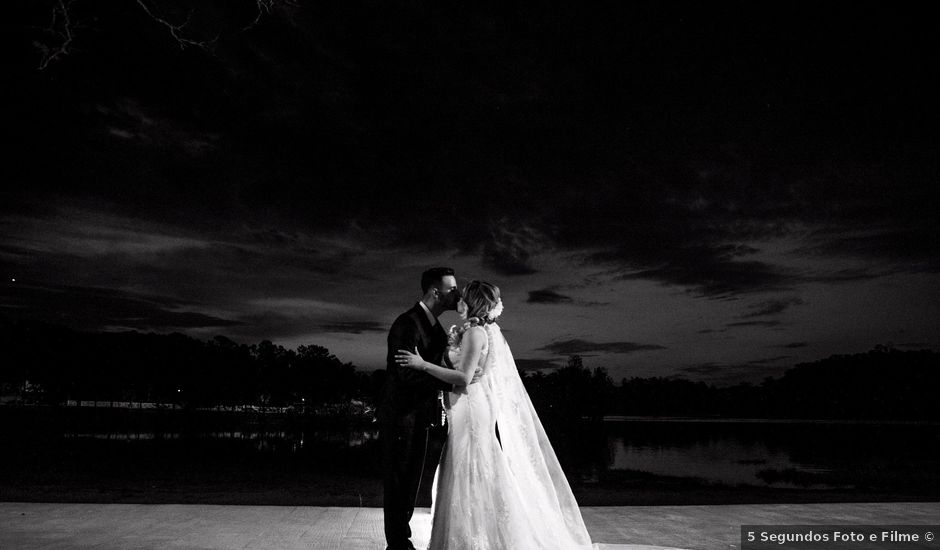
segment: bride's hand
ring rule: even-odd
[[[399,349],[395,357],[398,365],[418,370],[424,370],[424,361],[418,353],[416,346],[413,353],[403,349]]]

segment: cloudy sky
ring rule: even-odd
[[[502,323],[520,365],[532,369],[554,368],[579,353],[588,367],[606,366],[614,377],[679,376],[721,384],[775,376],[796,363],[883,345],[940,350],[940,251],[938,247],[938,34],[918,5],[881,2],[672,3],[578,2],[552,10],[538,3],[232,1],[196,3],[75,1],[65,13],[58,2],[20,2],[15,63],[8,70],[5,122],[9,139],[0,202],[0,316],[37,318],[86,329],[182,332],[205,339],[221,333],[244,343],[268,339],[286,346],[318,344],[365,369],[382,367],[386,328],[419,297],[419,273],[428,266],[452,265],[462,282],[479,277],[500,285],[506,306]]]

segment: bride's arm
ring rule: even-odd
[[[404,350],[398,350],[396,357],[400,365],[426,372],[438,379],[456,386],[465,386],[471,383],[474,377],[486,337],[485,331],[474,327],[464,334],[461,345],[462,351],[460,363],[453,369],[439,366],[425,361],[415,353]]]

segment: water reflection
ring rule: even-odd
[[[703,481],[725,485],[748,485],[765,487],[814,489],[866,487],[895,488],[923,488],[924,484],[940,485],[940,426],[928,424],[804,422],[794,421],[757,422],[639,421],[609,423],[607,440],[611,459],[607,467],[611,470],[630,470],[660,476],[699,478]]]
[[[814,424],[669,422],[621,421],[549,434],[570,479],[588,483],[599,481],[605,473],[634,472],[659,478],[696,478],[707,483],[783,488],[823,489],[852,487],[862,482],[871,487],[912,487],[939,483],[940,459],[940,426],[861,425],[857,426]],[[333,425],[203,420],[195,424],[177,420],[163,422],[105,421],[45,424],[45,435],[38,437],[39,430],[23,428],[19,440],[26,451],[32,445],[34,456],[52,455],[92,462],[99,456],[141,471],[151,456],[161,456],[185,465],[197,455],[200,464],[230,464],[232,468],[280,468],[286,465],[310,471],[340,471],[362,476],[381,473],[377,428],[370,424],[337,426]]]
[[[319,429],[317,430],[285,431],[254,430],[248,431],[235,430],[231,431],[186,432],[67,432],[61,435],[66,439],[90,439],[120,441],[143,441],[193,439],[209,441],[218,440],[247,440],[256,442],[257,449],[270,451],[276,448],[282,448],[285,443],[290,447],[290,452],[300,452],[309,441],[319,445],[334,443],[348,448],[355,448],[378,440],[378,429],[365,429],[331,430]]]
[[[782,470],[794,470],[812,474],[828,474],[831,469],[795,462],[788,453],[778,450],[773,450],[766,445],[745,444],[730,439],[716,439],[683,446],[657,446],[638,444],[618,437],[611,441],[613,459],[608,468],[615,470],[632,470],[664,476],[693,477],[707,481],[733,485],[742,484],[781,487],[797,487],[794,483],[782,481],[767,482],[758,474],[769,469]],[[810,488],[823,488],[829,484],[810,484]]]

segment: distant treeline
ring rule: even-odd
[[[204,342],[182,334],[82,332],[43,322],[0,322],[0,394],[17,396],[27,402],[57,404],[70,400],[176,403],[189,408],[218,405],[309,406],[359,399],[374,404],[381,398],[386,371],[362,372],[335,357],[325,347],[310,345],[291,350],[267,341],[246,346],[220,336]],[[616,385],[603,368],[586,369],[578,356],[571,356],[567,366],[550,372],[521,372],[524,382],[541,416],[551,424],[610,415],[720,417],[940,420],[940,401],[934,396],[940,385],[940,354],[928,350],[905,351],[879,346],[867,353],[835,356],[794,366],[780,378],[767,378],[761,383],[722,387],[676,378],[631,378]]]
[[[135,331],[108,333],[75,331],[64,327],[34,322],[16,322],[0,324],[0,348],[5,356],[0,367],[0,384],[6,393],[25,389],[27,401],[54,404],[72,400],[173,403],[193,407],[217,405],[262,405],[266,406],[311,405],[354,399],[373,400],[377,392],[374,377],[356,370],[352,364],[342,362],[322,346],[310,345],[291,350],[267,341],[251,345],[239,344],[221,335],[204,342],[179,333],[168,334],[140,333]]]
[[[796,365],[779,378],[767,378],[760,384],[743,383],[728,387],[716,387],[705,383],[673,378],[624,378],[618,386],[614,384],[603,368],[584,369],[578,356],[570,358],[567,366],[547,374],[528,374],[524,379],[532,399],[543,417],[550,416],[555,421],[586,416],[596,418],[606,415],[761,418],[845,419],[868,420],[925,420],[940,421],[940,400],[935,396],[940,385],[940,354],[929,350],[903,351],[880,345],[867,353],[831,356],[825,359]]]

